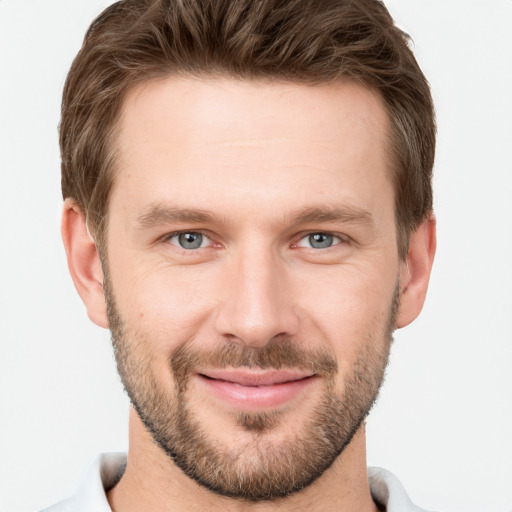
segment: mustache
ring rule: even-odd
[[[179,387],[186,386],[188,375],[195,370],[201,368],[238,368],[243,367],[252,369],[256,368],[265,369],[297,369],[316,374],[321,377],[331,377],[337,373],[338,365],[335,358],[330,354],[323,350],[304,349],[290,339],[273,339],[265,346],[260,348],[250,347],[243,344],[231,341],[207,350],[201,350],[189,343],[184,344],[176,349],[170,357],[170,365]]]

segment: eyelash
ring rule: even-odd
[[[199,230],[183,230],[167,234],[163,237],[162,241],[166,243],[170,243],[176,247],[188,253],[194,252],[198,249],[204,249],[214,247],[221,247],[221,244],[215,243],[212,239],[206,232]],[[350,238],[343,234],[326,231],[311,231],[301,235],[291,246],[293,249],[301,247],[308,250],[323,252],[339,245],[350,243]],[[210,241],[210,244],[203,246],[204,240],[201,241],[201,245],[199,247],[187,248],[180,246],[177,242],[176,244],[171,242],[172,239],[181,235],[186,235],[189,234],[201,235]],[[337,239],[333,244],[326,247],[310,247],[300,245],[301,242],[309,237],[315,236],[316,235],[320,235],[330,237]]]
[[[215,244],[211,238],[208,234],[200,230],[182,230],[184,231],[179,231],[167,234],[163,237],[162,241],[166,243],[170,243],[180,249],[186,252],[191,252],[200,248],[203,249],[211,247],[211,244],[220,246],[220,244]],[[211,242],[205,247],[199,247],[195,249],[188,249],[180,246],[171,242],[172,239],[181,235],[185,235],[189,234],[195,234],[203,236]]]
[[[344,235],[327,231],[314,231],[305,234],[300,237],[297,242],[292,245],[292,247],[302,247],[311,250],[326,251],[326,250],[348,242],[348,238]],[[314,237],[318,235],[326,237],[330,237],[333,239],[338,239],[330,245],[326,247],[314,247],[308,246],[308,247],[301,245],[301,242],[308,239],[311,244],[311,237]]]

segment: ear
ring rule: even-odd
[[[108,329],[108,321],[106,311],[106,305],[103,288],[103,272],[96,244],[88,231],[84,215],[76,204],[71,199],[66,199],[63,207],[61,231],[67,257],[68,267],[75,286],[86,307],[89,318],[96,324]]]
[[[429,218],[420,225],[417,230],[410,235],[408,254],[407,259],[401,263],[400,281],[401,289],[401,296],[397,319],[397,328],[401,328],[411,323],[419,314],[422,310],[426,295],[432,266],[436,248],[436,221],[433,213]]]

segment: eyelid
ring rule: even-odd
[[[347,244],[352,241],[351,237],[343,233],[326,230],[309,230],[299,234],[299,235],[295,237],[295,241],[292,244],[292,248],[301,247],[317,251],[324,251],[342,244]],[[218,242],[214,242],[214,238],[208,230],[198,229],[183,229],[164,234],[159,240],[164,243],[170,243],[171,239],[181,234],[188,233],[196,233],[200,234],[210,242],[204,247],[199,247],[203,249],[216,246],[220,247],[222,245]],[[306,247],[298,245],[301,241],[314,234],[323,234],[330,235],[340,240],[329,247],[324,249],[320,249],[312,247]],[[180,249],[186,250],[185,249],[176,244],[171,244]]]
[[[204,249],[216,245],[212,238],[212,236],[205,231],[200,229],[183,229],[179,230],[165,234],[160,240],[164,243],[169,243],[177,248],[182,250],[186,250],[187,252],[191,252],[198,249]],[[178,245],[171,242],[173,238],[185,233],[195,233],[200,234],[210,242],[205,246],[200,247],[192,250],[188,250]]]
[[[292,247],[299,247],[316,251],[325,251],[332,248],[337,247],[338,245],[350,243],[351,239],[349,236],[342,233],[325,230],[312,230],[302,233],[297,237],[296,236],[296,240],[292,245]],[[307,247],[299,244],[300,242],[306,239],[310,236],[316,234],[321,234],[333,236],[335,238],[340,240],[331,246],[323,249],[311,247]]]

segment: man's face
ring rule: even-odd
[[[254,500],[278,498],[302,489],[328,468],[351,439],[375,399],[386,367],[398,300],[399,263],[395,231],[394,198],[386,150],[388,121],[379,96],[360,86],[346,82],[317,86],[223,80],[171,78],[137,87],[128,97],[122,114],[117,147],[119,167],[110,203],[105,266],[109,318],[121,377],[138,414],[161,448],[194,480],[221,494]]]

